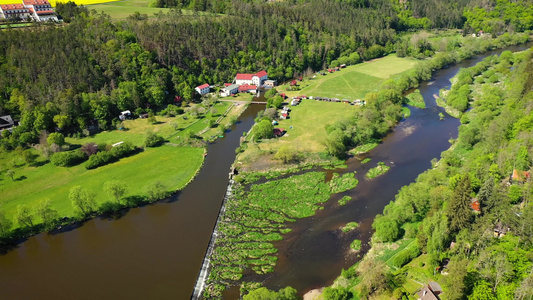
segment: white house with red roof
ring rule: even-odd
[[[46,0],[23,0],[23,5],[27,8],[31,10],[33,19],[40,22],[44,22],[50,20],[55,21],[59,21],[55,13],[52,8],[51,4]]]
[[[31,17],[31,13],[29,9],[27,8],[22,4],[3,4],[5,5],[0,5],[0,16],[1,18],[10,19],[18,19],[16,18],[25,19],[30,19]]]
[[[38,22],[42,22],[50,20],[55,21],[59,21],[50,3],[46,0],[23,0],[23,3],[19,3],[0,5],[0,18],[10,19],[14,19],[18,18],[23,19],[29,19],[31,18]]]
[[[210,92],[210,85],[206,83],[205,84],[198,86],[194,89],[201,95],[204,95]]]
[[[245,84],[252,85],[260,86],[263,85],[264,81],[268,79],[268,75],[266,71],[263,70],[259,72],[254,74],[244,74],[238,73],[235,78],[234,83],[240,86]]]

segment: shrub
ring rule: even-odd
[[[68,167],[76,165],[81,163],[87,159],[86,155],[82,151],[78,149],[78,150],[66,152],[58,152],[52,155],[50,160],[55,166]]]
[[[153,132],[150,131],[146,133],[144,144],[147,147],[156,147],[161,145],[164,141],[164,139],[160,136]]]
[[[86,169],[93,169],[113,162],[123,157],[129,156],[135,152],[135,148],[129,141],[124,143],[116,146],[112,148],[108,151],[102,151],[95,154],[90,157],[86,165]]]
[[[417,243],[411,243],[409,246],[402,250],[394,256],[392,257],[390,262],[391,266],[398,268],[400,268],[408,263],[413,259],[419,256],[420,255],[420,251],[417,245]]]

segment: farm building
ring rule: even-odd
[[[220,95],[223,97],[226,97],[237,93],[239,89],[239,87],[237,84],[233,84],[233,85],[228,86],[221,89]]]
[[[267,80],[268,80],[268,76],[267,72],[264,70],[254,74],[237,74],[234,81],[234,84],[238,85],[242,85],[246,84],[260,86]]]
[[[204,95],[210,92],[210,88],[209,84],[205,83],[205,84],[198,86],[195,89],[200,95]]]
[[[0,5],[0,18],[7,19],[19,19],[28,20],[32,19],[38,22],[53,21],[59,21],[50,3],[46,0],[24,0],[23,3],[16,3],[10,4]]]
[[[442,289],[438,283],[434,282],[429,282],[427,286],[424,286],[418,294],[419,298],[417,299],[422,300],[431,300],[435,299],[436,300],[440,299],[438,296],[443,293]]]

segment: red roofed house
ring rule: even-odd
[[[514,169],[511,177],[511,181],[514,182],[522,183],[526,181],[530,176],[530,173],[526,171],[522,171],[515,169]]]
[[[23,0],[23,5],[27,8],[32,12],[32,16],[34,20],[38,21],[43,22],[51,20],[54,21],[58,21],[58,19],[54,12],[50,3],[46,0]]]
[[[246,84],[259,86],[263,85],[264,81],[268,79],[268,75],[266,71],[263,70],[255,74],[237,74],[235,78],[235,84],[239,85],[243,85]]]
[[[244,84],[245,85],[240,85],[238,91],[242,93],[245,92],[256,93],[257,87],[258,86],[254,85]]]
[[[480,203],[477,199],[478,198],[473,198],[471,201],[470,206],[473,211],[477,212],[481,212],[481,208]]]
[[[0,5],[0,16],[1,18],[10,19],[18,19],[16,18],[25,19],[30,19],[31,17],[31,11],[22,4],[7,4],[3,5]]]
[[[205,83],[205,84],[198,86],[195,89],[200,95],[204,95],[210,92],[210,88],[209,84]]]

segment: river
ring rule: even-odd
[[[40,234],[30,238],[0,256],[0,299],[189,299],[193,289],[228,182],[228,174],[242,133],[249,130],[258,111],[265,106],[251,105],[224,137],[209,145],[205,164],[196,179],[181,192],[164,201],[129,210],[114,219],[98,218],[57,234]],[[358,258],[348,252],[349,243],[355,238],[363,240],[363,251],[367,251],[373,218],[392,200],[400,187],[413,182],[417,175],[430,167],[430,160],[449,147],[448,139],[456,137],[459,121],[450,117],[440,122],[437,114],[443,110],[435,105],[432,95],[437,94],[439,89],[449,85],[449,79],[462,67],[471,66],[487,55],[499,54],[501,50],[485,54],[437,72],[431,82],[421,84],[420,89],[427,103],[427,109],[412,108],[412,116],[403,121],[368,155],[373,161],[362,166],[355,157],[347,161],[348,168],[340,172],[357,170],[360,183],[356,190],[338,195],[313,217],[300,220],[290,225],[293,230],[284,240],[276,245],[279,249],[279,261],[274,273],[261,278],[270,289],[291,285],[302,293],[314,288],[330,284],[342,269],[352,265]],[[362,178],[367,171],[380,160],[394,165],[388,173],[368,182]],[[357,221],[361,226],[351,234],[340,235],[337,228],[349,221]],[[340,208],[335,201],[344,195],[351,195],[355,200]],[[237,289],[230,289],[227,299],[235,298]],[[512,51],[525,49],[526,46],[506,48]]]

